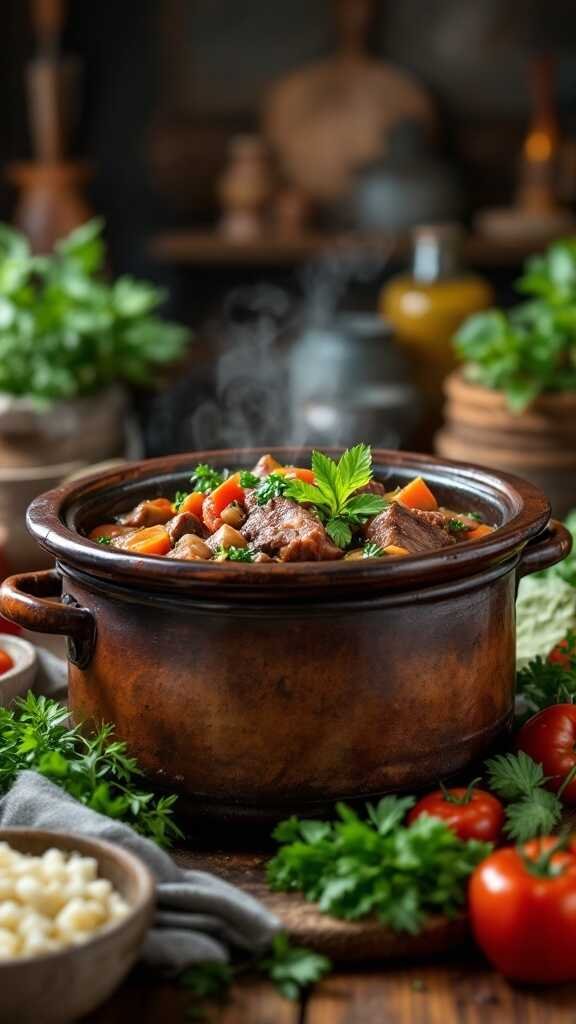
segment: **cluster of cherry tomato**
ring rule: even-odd
[[[513,980],[550,983],[576,980],[576,839],[538,838],[519,847],[500,846],[505,816],[503,804],[492,794],[477,788],[473,782],[468,788],[441,789],[422,798],[410,812],[409,822],[426,813],[440,818],[464,840],[477,839],[494,843],[496,850],[477,867],[471,878],[469,890],[469,913],[475,939],[487,957],[500,972]],[[526,722],[516,737],[517,748],[542,765],[548,788],[556,793],[562,785],[562,799],[569,806],[576,806],[576,705],[558,704],[543,709]],[[556,662],[565,656],[561,646],[549,657]]]

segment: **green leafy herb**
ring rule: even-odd
[[[466,514],[468,518],[471,518],[475,520],[480,523],[484,522],[483,521],[482,516],[478,513],[469,511]]]
[[[457,534],[468,531],[472,528],[464,523],[459,519],[453,517],[448,519],[447,524],[449,531]]]
[[[252,551],[248,548],[243,548],[231,546],[226,548],[222,546],[217,549],[215,556],[217,560],[223,561],[227,560],[232,561],[249,563],[254,561],[254,556]]]
[[[258,486],[261,482],[261,478],[257,476],[249,471],[244,470],[240,472],[240,486],[244,488],[254,488]]]
[[[330,971],[332,966],[328,959],[306,948],[292,944],[285,933],[279,933],[274,938],[270,949],[260,958],[239,964],[225,964],[210,961],[196,964],[179,975],[180,984],[189,991],[200,1002],[209,1001],[221,1004],[227,1002],[233,982],[242,974],[255,973],[267,977],[285,998],[295,1000]],[[188,1019],[200,1020],[205,1018],[206,1008],[194,1003]]]
[[[491,845],[473,840],[463,842],[439,819],[423,815],[407,827],[400,823],[413,802],[411,798],[387,797],[368,810],[369,820],[364,819],[346,805],[337,805],[338,820],[331,822],[298,821],[295,817],[280,824],[273,835],[283,845],[267,867],[268,882],[273,890],[301,891],[307,899],[317,903],[322,912],[354,921],[373,914],[394,930],[418,933],[429,913],[455,914],[465,902],[468,877],[476,865],[490,853]]]
[[[262,505],[266,504],[271,500],[283,496],[286,492],[290,483],[283,474],[273,472],[261,480],[256,489],[256,500],[258,505]]]
[[[107,816],[125,821],[138,832],[153,839],[161,846],[169,846],[181,834],[172,817],[176,796],[159,797],[138,787],[141,772],[135,760],[127,754],[125,743],[114,739],[112,725],[103,725],[95,735],[87,736],[68,724],[68,709],[56,701],[29,692],[25,699],[16,701],[12,708],[0,708],[0,793],[8,790],[19,772],[25,769],[35,770],[63,788],[83,804]]]
[[[566,656],[570,663],[566,665],[538,657],[529,662],[530,663],[517,674],[517,691],[518,699],[517,706],[520,710],[518,717],[522,722],[544,708],[557,703],[574,703],[576,699],[576,634],[572,631],[567,638]]]
[[[316,450],[312,455],[312,467],[316,481],[314,485],[298,480],[289,480],[285,495],[301,503],[312,505],[324,523],[328,534],[337,546],[344,548],[350,544],[352,537],[352,528],[360,525],[383,510],[389,503],[381,496],[369,493],[357,493],[358,489],[367,485],[372,479],[372,458],[370,446],[359,444],[345,452],[337,463],[326,455]]]
[[[180,512],[182,506],[185,501],[191,492],[178,490],[175,494],[173,503],[176,512]]]
[[[506,313],[496,309],[475,314],[464,322],[455,337],[455,349],[466,362],[465,371],[469,379],[484,386],[505,392],[510,410],[521,413],[541,392],[576,390],[576,238],[554,242],[544,255],[529,259],[518,289],[532,298]]]
[[[95,393],[117,381],[150,384],[156,383],[157,367],[178,360],[185,350],[189,333],[184,327],[164,321],[156,313],[164,298],[164,292],[153,285],[125,276],[109,284],[104,275],[104,246],[102,236],[102,221],[92,219],[56,244],[53,254],[46,256],[33,256],[24,235],[0,223],[0,391],[17,396],[29,396],[41,403]]]
[[[228,475],[226,471],[220,473],[212,467],[207,464],[198,464],[190,478],[194,490],[205,494],[209,494],[219,486],[225,480]]]
[[[282,995],[291,1000],[297,1000],[303,992],[331,971],[331,963],[327,958],[304,947],[292,945],[285,933],[279,933],[274,939],[270,953],[258,961],[258,968],[271,980]]]
[[[548,834],[556,827],[562,817],[562,804],[558,796],[543,788],[547,780],[543,772],[542,765],[537,763],[521,750],[518,754],[497,755],[486,762],[490,788],[506,801],[512,802],[506,808],[506,823],[503,831],[512,839],[518,842],[523,842],[536,836]]]
[[[363,558],[379,558],[384,556],[384,549],[377,544],[373,542],[365,542],[363,550]]]
[[[110,545],[112,540],[112,537],[108,535],[102,535],[97,539],[97,543],[106,546]]]

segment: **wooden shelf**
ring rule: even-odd
[[[290,267],[321,256],[336,249],[372,249],[383,261],[403,262],[407,257],[410,246],[409,236],[394,238],[382,235],[305,234],[292,238],[270,235],[248,242],[238,242],[227,239],[214,232],[201,232],[184,230],[156,234],[151,241],[150,255],[160,263],[203,267],[265,266],[276,267]],[[464,258],[467,263],[474,266],[493,267],[517,266],[528,256],[542,249],[542,241],[506,243],[473,234],[465,243]]]

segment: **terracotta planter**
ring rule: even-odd
[[[512,721],[515,674],[515,596],[519,577],[553,564],[571,549],[569,533],[557,523],[548,530],[550,508],[545,496],[530,484],[498,474],[402,452],[375,451],[376,476],[403,482],[420,473],[427,478],[443,503],[478,512],[501,527],[486,539],[416,557],[326,563],[184,563],[162,558],[132,556],[88,541],[83,532],[147,496],[169,494],[185,486],[192,466],[200,461],[231,469],[252,464],[263,450],[205,452],[144,462],[66,485],[33,501],[28,523],[38,542],[58,560],[58,571],[12,577],[2,585],[0,608],[7,617],[31,629],[69,636],[70,704],[75,721],[107,719],[156,783],[181,791],[194,811],[218,816],[275,817],[296,810],[316,813],[339,798],[363,798],[389,790],[422,787],[460,770],[487,751]],[[285,463],[304,458],[302,450],[277,449]]]
[[[522,414],[514,414],[508,409],[504,394],[467,382],[460,371],[455,371],[445,382],[445,427],[436,435],[435,450],[440,457],[474,462],[523,476],[545,491],[556,515],[563,516],[576,505],[576,391],[542,395]]]

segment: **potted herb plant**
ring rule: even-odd
[[[455,348],[464,364],[446,380],[445,428],[436,436],[436,451],[442,456],[494,466],[531,479],[547,492],[557,514],[563,515],[576,504],[576,237],[554,242],[544,254],[529,259],[517,287],[528,298],[507,312],[497,309],[477,313],[466,320],[455,336]]]
[[[18,569],[29,557],[38,558],[37,548],[30,548],[23,522],[25,508],[33,496],[82,466],[124,454],[127,401],[126,384],[154,384],[160,369],[178,359],[186,347],[187,333],[183,327],[162,320],[157,311],[164,293],[151,284],[125,276],[110,282],[102,275],[105,256],[101,220],[91,220],[60,241],[49,256],[33,256],[25,236],[5,225],[0,225],[0,523],[9,529],[8,557]]]

